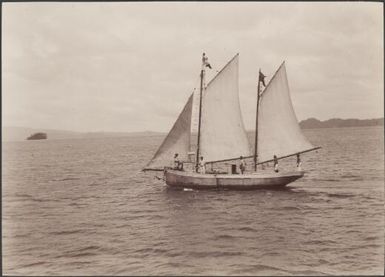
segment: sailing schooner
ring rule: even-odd
[[[203,54],[200,76],[199,107],[199,118],[196,151],[192,151],[191,139],[192,135],[191,126],[193,107],[193,94],[191,94],[184,108],[168,134],[154,156],[143,170],[163,171],[166,184],[173,187],[198,189],[205,188],[250,189],[272,187],[282,187],[304,176],[304,171],[300,170],[289,172],[271,172],[257,171],[257,165],[264,164],[272,161],[274,155],[281,159],[318,149],[321,147],[315,147],[305,138],[300,129],[291,101],[285,66],[285,62],[282,63],[263,91],[261,91],[260,84],[264,77],[260,71],[258,83],[256,120],[255,141],[254,152],[250,145],[242,118],[239,100],[239,54],[235,55],[206,86],[204,85],[205,71],[207,64],[207,57]],[[237,174],[234,163],[241,158],[254,158],[254,170],[241,174]],[[172,168],[174,153],[178,153],[185,166],[183,170],[176,170]],[[198,164],[200,157],[204,157],[207,166],[211,166],[211,170],[206,170],[205,174],[198,173]],[[228,165],[232,166],[230,171],[223,170]],[[214,170],[214,165],[219,167]]]

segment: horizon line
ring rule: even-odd
[[[145,130],[137,131],[107,131],[103,130],[95,131],[77,131],[65,129],[61,129],[43,128],[34,127],[16,126],[2,126],[2,129],[7,128],[17,128],[26,129],[43,130],[58,131],[63,132],[84,133],[143,133],[147,132],[152,133],[166,133],[170,130],[164,131]],[[383,117],[367,118],[362,119],[358,118],[332,118],[324,120],[321,120],[315,117],[310,117],[306,119],[304,119],[298,122],[298,123],[311,119],[315,119],[321,122],[323,122],[334,119],[349,120],[369,120],[384,119],[384,115]],[[256,129],[254,129],[246,129],[246,131],[252,131]]]

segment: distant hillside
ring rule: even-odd
[[[23,141],[32,134],[39,132],[47,133],[47,140],[60,139],[70,139],[93,138],[116,137],[139,136],[153,136],[164,135],[164,133],[154,132],[149,131],[139,132],[77,132],[61,130],[47,129],[39,129],[19,127],[2,127],[2,141]]]
[[[301,128],[303,129],[324,128],[330,128],[349,127],[353,127],[376,126],[383,126],[384,124],[384,118],[370,119],[363,119],[365,120],[357,119],[343,119],[335,118],[323,121],[321,121],[315,118],[311,118],[304,120],[299,123]]]

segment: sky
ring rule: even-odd
[[[3,3],[2,18],[2,126],[18,126],[34,128],[80,131],[115,131],[119,132],[154,131],[167,132],[172,126],[194,88],[199,89],[199,76],[202,52],[206,53],[213,68],[207,75],[208,81],[238,52],[240,61],[240,102],[246,129],[252,129],[255,124],[257,74],[260,67],[269,80],[281,63],[285,61],[293,105],[299,121],[312,117],[322,120],[333,118],[378,118],[384,115],[384,81],[383,8],[382,3],[348,2],[302,2],[221,2],[175,2],[53,3]]]

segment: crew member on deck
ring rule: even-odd
[[[273,156],[274,166],[274,170],[275,172],[279,172],[278,165],[278,160],[276,155]]]
[[[302,163],[300,158],[300,154],[298,154],[296,155],[297,159],[297,170],[299,171],[303,170],[301,168]]]
[[[241,174],[243,174],[246,168],[246,163],[243,158],[243,156],[240,156],[240,163],[239,165]]]
[[[205,162],[203,158],[203,156],[200,157],[199,166],[199,171],[201,174],[205,174]]]
[[[174,169],[176,170],[180,170],[181,168],[180,169],[180,164],[181,164],[178,157],[178,153],[175,153],[174,158]]]

